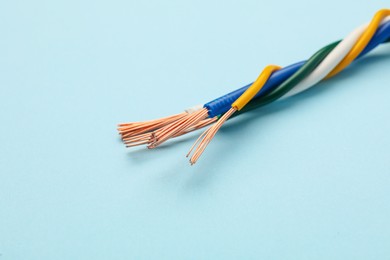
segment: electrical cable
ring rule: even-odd
[[[283,68],[273,65],[267,66],[260,75],[255,82],[247,85],[211,101],[202,106],[196,106],[178,114],[154,120],[144,122],[126,123],[118,125],[118,130],[127,147],[143,144],[147,144],[149,148],[154,148],[171,138],[183,135],[212,124],[197,140],[187,156],[196,148],[190,160],[191,165],[195,163],[199,158],[221,126],[229,119],[246,112],[268,104],[277,100],[286,98],[299,93],[339,73],[354,61],[359,59],[382,43],[390,42],[390,9],[382,9],[375,14],[370,23],[358,27],[342,40],[334,42],[320,49],[306,61],[299,62]]]
[[[322,68],[326,68],[321,71],[321,66],[317,71],[321,72],[313,75],[312,80],[316,83],[324,78],[329,78],[337,74],[352,62],[365,48],[377,30],[379,26],[390,13],[390,10],[380,10],[374,17],[368,26],[364,26],[360,27],[352,33],[344,40],[336,42],[325,47],[312,56],[301,68],[278,87],[270,93],[263,97],[258,99],[251,107],[263,106],[280,98],[292,89],[307,76],[312,74],[320,64],[323,64]],[[261,83],[257,84],[258,80],[250,87],[233,103],[231,108],[219,119],[217,123],[204,132],[196,142],[187,155],[188,156],[201,138],[201,140],[190,159],[191,165],[195,164],[224,122],[234,115],[237,110],[241,110],[255,95],[263,86],[273,70],[275,70],[276,66],[267,66],[263,71],[259,78],[265,75],[260,81]],[[325,71],[323,78],[320,74]],[[315,85],[311,84],[305,88]],[[327,73],[326,69],[330,70]],[[325,58],[325,64],[323,62]],[[342,47],[336,48],[338,46]]]
[[[172,123],[179,124],[178,120],[185,121],[184,127],[190,128],[188,117],[191,117],[190,113],[181,113],[179,117],[175,117],[169,121],[166,119],[155,120],[147,122],[122,124],[118,127],[118,129],[124,141],[128,146],[134,146],[130,143],[135,142],[137,145],[150,143],[154,140],[156,140],[155,136],[160,136]],[[260,97],[265,95],[298,70],[306,61],[302,61],[286,67],[273,73],[268,81],[255,97],[254,100],[256,100],[256,96]],[[248,85],[214,100],[214,101],[207,103],[211,106],[204,105],[209,108],[207,108],[209,116],[215,117],[223,113],[228,110],[234,100],[248,88],[251,84]],[[390,39],[390,21],[386,22],[380,26],[370,42],[359,56],[357,60],[381,43],[387,41],[386,39]],[[187,110],[193,114],[198,113],[203,113],[199,106]],[[205,125],[200,123],[206,119],[198,116],[199,120],[192,124],[195,125]],[[188,132],[184,129],[181,130],[172,134],[171,137],[175,137],[182,132]],[[173,129],[177,129],[174,126]]]
[[[205,104],[204,106],[209,112],[209,116],[212,117],[217,116],[224,113],[229,109],[231,105],[252,83],[239,89],[229,93],[214,100]],[[264,95],[272,89],[276,87],[287,78],[296,72],[306,61],[301,61],[303,62],[296,63],[281,69],[273,74],[269,80],[254,98]],[[373,37],[369,45],[367,45],[365,50],[363,50],[362,55],[357,58],[360,58],[366,54],[373,49],[378,45],[384,41],[383,37],[386,35],[390,38],[390,22],[388,18],[384,24],[380,26],[377,32]]]
[[[352,63],[355,58],[362,52],[372,38],[375,33],[377,30],[380,24],[386,17],[390,15],[390,10],[386,9],[382,9],[377,12],[374,16],[368,27],[366,29],[362,35],[344,59],[329,73],[326,78],[329,78],[337,74],[351,63]]]
[[[279,98],[289,91],[305,77],[310,74],[339,43],[339,41],[326,46],[314,54],[301,68],[278,87],[265,96],[257,98],[256,102],[250,102],[247,106],[247,104],[251,97],[246,95],[246,92],[252,92],[252,97],[255,95],[251,89],[254,86],[254,90],[259,90],[266,82],[273,70],[280,68],[276,66],[267,66],[260,75],[257,81],[255,81],[251,87],[245,92],[231,105],[231,109],[226,112],[217,122],[202,134],[192,147],[186,157],[188,157],[197,143],[200,142],[190,159],[190,163],[191,165],[195,164],[222,125],[223,125],[225,121],[247,111],[269,103]],[[259,88],[255,85],[261,86]],[[203,139],[199,138],[203,137]]]
[[[366,24],[357,28],[341,41],[339,45],[332,51],[312,73],[298,84],[295,88],[291,89],[283,98],[286,98],[299,93],[307,89],[316,84],[325,78],[333,71],[336,67],[350,52],[355,44],[359,39],[368,27],[370,25]],[[383,20],[382,24],[384,24],[389,21],[390,21],[390,17]]]
[[[308,75],[314,71],[317,67],[327,56],[330,53],[337,47],[340,41],[335,42],[330,44],[324,47],[314,54],[299,70],[286,80],[277,88],[272,91],[266,95],[253,100],[246,106],[236,114],[234,116],[241,114],[272,102],[280,98],[296,86],[303,79]]]

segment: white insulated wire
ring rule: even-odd
[[[203,105],[200,104],[186,109],[185,110],[186,113],[191,114],[200,110],[203,109]]]
[[[301,81],[292,89],[283,96],[282,99],[295,95],[301,92],[306,90],[319,82],[327,76],[340,62],[349,52],[366,29],[370,23],[367,23],[357,28],[353,31],[336,46],[322,62],[318,65],[314,71]],[[387,17],[380,23],[383,24],[390,20],[390,17]]]

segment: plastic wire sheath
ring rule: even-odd
[[[240,111],[238,111],[233,115],[235,116],[258,107],[263,106],[274,101],[278,99],[297,85],[301,80],[312,72],[325,58],[341,41],[337,41],[324,47],[313,55],[300,69],[280,85],[280,86],[264,96],[251,101],[251,102]]]
[[[390,21],[389,21],[379,28],[373,37],[373,38],[363,51],[357,58],[358,59],[365,55],[366,54],[377,46],[382,42],[385,43],[390,42]],[[271,102],[273,101],[271,101],[267,102],[266,100],[261,97],[260,98],[252,100],[245,109],[236,113],[234,116],[256,108],[259,107],[263,106]],[[294,74],[293,77],[303,71],[300,70]],[[335,46],[331,52],[338,47],[339,46]],[[320,61],[318,62],[322,63],[323,61],[326,57]],[[308,62],[313,59],[315,55],[313,55],[313,56]],[[284,84],[283,84],[277,89],[282,88]],[[289,89],[294,89],[294,86],[291,88]],[[337,43],[336,41],[334,44]]]
[[[231,104],[240,97],[245,90],[250,87],[253,83],[248,84],[236,90],[205,104],[204,107],[208,109],[209,117],[214,117],[220,115],[224,113],[231,108]],[[256,94],[254,98],[255,98],[268,92],[277,86],[281,83],[287,78],[294,74],[306,61],[302,61],[285,67],[280,70],[274,72],[266,83],[260,91]]]
[[[311,87],[315,85],[326,77],[346,56],[348,56],[351,51],[366,30],[370,24],[365,24],[358,27],[346,36],[341,42],[321,63],[318,67],[291,90],[282,97],[287,99],[288,97],[299,93],[306,90]],[[387,22],[387,19],[382,22]]]
[[[390,21],[387,21],[387,22],[380,26],[369,43],[366,47],[359,55],[356,59],[356,60],[360,58],[365,55],[379,45],[379,44],[384,43],[389,43],[390,41]]]
[[[383,19],[390,15],[390,10],[386,9],[382,9],[376,13],[374,17],[367,28],[359,39],[348,54],[325,78],[329,78],[337,74],[355,60],[355,58],[359,56],[359,55],[365,48],[370,41],[380,25]]]
[[[211,117],[217,116],[226,112],[230,108],[232,103],[253,83],[251,83],[243,87],[214,100],[204,105],[204,107],[208,109],[210,118]],[[280,70],[273,73],[270,78],[264,86],[254,98],[255,99],[258,97],[263,96],[276,87],[282,82],[298,71],[298,69],[307,61],[302,61],[283,68]],[[370,42],[363,51],[356,59],[360,58],[376,47],[380,44],[386,42],[390,42],[390,20],[380,26],[376,33],[374,35]]]
[[[282,68],[280,66],[272,65],[267,65],[260,74],[257,79],[237,100],[235,100],[231,106],[237,110],[240,110],[247,105],[259,91],[263,88],[265,83],[266,83],[273,72],[278,70]]]

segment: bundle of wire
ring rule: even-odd
[[[171,138],[180,136],[201,128],[211,125],[207,130],[203,132],[191,148],[187,156],[191,155],[190,160],[191,165],[195,164],[219,129],[228,119],[246,112],[263,106],[277,100],[295,95],[339,73],[354,61],[359,59],[382,43],[390,42],[390,9],[382,9],[376,13],[370,23],[358,27],[343,39],[332,43],[322,48],[308,59],[282,68],[275,65],[269,65],[261,72],[256,81],[205,104],[192,107],[178,114],[154,120],[142,122],[123,123],[118,125],[118,130],[126,147],[131,147],[145,144],[149,148],[155,148]]]

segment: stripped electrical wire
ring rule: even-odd
[[[280,69],[281,67],[273,65],[268,65],[262,72],[259,76],[257,80],[232,104],[230,109],[219,119],[217,123],[210,127],[204,134],[202,140],[198,139],[195,144],[200,141],[199,147],[195,150],[194,155],[190,159],[191,166],[195,163],[201,155],[225,121],[229,119],[235,112],[242,109],[263,87],[273,72]],[[194,147],[194,145],[190,150],[191,151],[187,154],[187,158]]]
[[[376,13],[371,22],[358,27],[342,40],[334,42],[324,47],[314,54],[309,60],[296,63],[282,68],[272,65],[266,67],[255,82],[238,89],[203,105],[194,107],[178,114],[159,119],[143,122],[118,124],[118,130],[126,146],[129,147],[146,144],[148,148],[155,148],[171,138],[180,136],[207,126],[214,124],[199,137],[190,150],[187,157],[194,151],[190,159],[191,166],[197,161],[220,128],[227,120],[253,109],[263,106],[279,99],[283,99],[297,94],[315,85],[320,82],[338,74],[354,61],[362,57],[380,44],[390,41],[390,9],[382,9]]]

